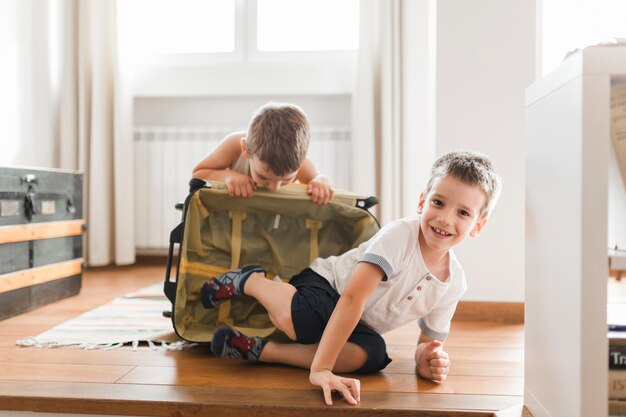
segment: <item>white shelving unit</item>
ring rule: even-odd
[[[525,394],[524,403],[535,417],[601,417],[608,415],[608,349],[606,315],[608,264],[607,250],[608,234],[608,192],[610,153],[610,91],[612,83],[626,81],[626,47],[592,47],[579,52],[566,59],[559,69],[533,84],[526,90],[526,199]]]

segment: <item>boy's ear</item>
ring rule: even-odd
[[[484,227],[487,221],[487,217],[481,218],[483,219],[478,220],[476,224],[470,233],[470,236],[475,237],[480,234],[480,233]]]
[[[246,159],[249,159],[249,157],[246,145],[246,137],[242,137],[240,141],[241,149],[242,153]]]
[[[422,214],[423,209],[425,202],[425,196],[423,192],[421,193],[420,194],[419,199],[417,212],[418,214]]]

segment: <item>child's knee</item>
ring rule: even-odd
[[[352,372],[365,374],[377,372],[385,368],[391,361],[387,354],[385,340],[380,336],[378,335],[374,338],[370,338],[365,346],[359,348],[365,355],[365,359],[361,361],[359,366],[352,371]]]
[[[362,347],[352,343],[347,343],[341,353],[338,359],[334,370],[338,372],[353,372],[363,367],[367,361],[368,357],[367,351]]]
[[[354,372],[359,373],[365,374],[374,373],[380,371],[386,367],[391,361],[387,354],[386,350],[378,350],[375,352],[368,354],[367,359],[362,366]]]
[[[272,322],[276,327],[282,331],[292,340],[296,341],[296,336],[291,313],[289,310],[285,311],[273,312],[269,314]]]

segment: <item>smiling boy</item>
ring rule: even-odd
[[[384,369],[390,361],[382,334],[416,320],[421,330],[415,355],[417,373],[422,377],[438,382],[445,382],[449,369],[449,358],[443,347],[458,302],[467,288],[465,274],[452,249],[469,236],[475,237],[482,231],[500,193],[501,181],[488,157],[472,152],[456,151],[445,154],[434,163],[430,179],[419,200],[418,215],[397,220],[385,225],[374,237],[342,255],[315,259],[309,267],[284,284],[266,279],[262,267],[251,266],[223,274],[206,282],[201,291],[202,304],[207,308],[212,308],[229,298],[244,294],[254,297],[266,308],[274,325],[297,343],[283,344],[256,337],[249,337],[227,327],[218,328],[214,333],[211,349],[217,356],[287,364],[310,369],[310,382],[323,390],[325,402],[332,405],[331,391],[336,390],[352,405],[360,402],[360,380],[353,378],[345,378],[334,373],[371,373]],[[221,296],[225,287],[234,289],[225,296]]]

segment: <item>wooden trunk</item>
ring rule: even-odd
[[[83,262],[83,241],[82,236],[84,228],[82,191],[84,174],[71,171],[0,167],[0,320],[75,294],[80,292]]]

